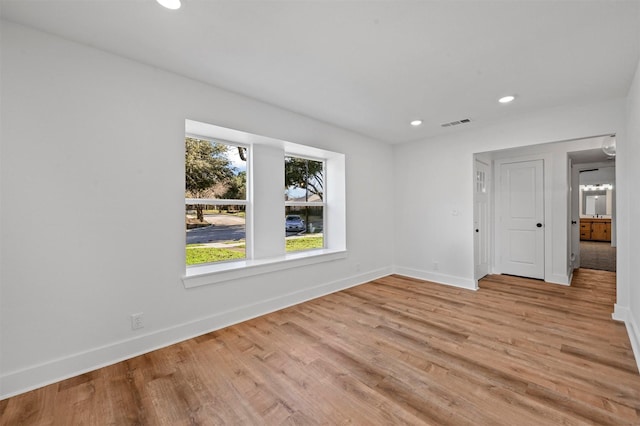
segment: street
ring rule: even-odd
[[[213,242],[234,241],[245,239],[246,234],[244,225],[214,225],[206,227],[192,229],[186,231],[186,244],[201,244]]]
[[[222,214],[204,215],[204,220],[213,226],[191,229],[186,231],[186,244],[198,244],[215,243],[233,241],[244,240],[246,236],[245,223],[245,218],[237,216]],[[299,232],[285,232],[286,236],[289,237],[302,234]],[[284,230],[284,222],[283,224],[283,232]]]

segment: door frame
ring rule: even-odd
[[[553,276],[553,250],[552,252],[553,224],[554,220],[567,220],[565,216],[559,219],[554,217],[552,213],[553,181],[553,155],[549,153],[545,153],[495,159],[493,175],[495,176],[494,182],[498,182],[502,177],[502,165],[510,163],[542,160],[543,164],[543,187],[544,217],[543,221],[544,225],[544,280],[547,281]],[[493,227],[494,231],[493,236],[494,246],[493,260],[493,273],[501,274],[499,257],[502,249],[502,234],[500,224],[500,208],[502,201],[502,197],[501,190],[498,185],[494,185],[494,200],[493,204],[494,220]],[[563,192],[562,197],[566,199]],[[552,279],[551,282],[558,282]]]
[[[611,234],[611,247],[617,247],[617,215],[617,188],[616,179],[617,167],[615,159],[610,162],[597,162],[573,164],[573,161],[569,155],[571,175],[571,185],[570,202],[573,209],[571,213],[570,220],[575,220],[577,223],[576,231],[571,236],[571,245],[573,257],[571,265],[574,270],[580,267],[580,235],[579,226],[581,213],[579,208],[580,204],[579,198],[580,196],[580,173],[584,170],[595,168],[614,168],[614,175],[612,195]]]
[[[579,165],[575,165],[570,155],[568,155],[568,163],[570,178],[570,188],[568,205],[570,206],[569,217],[570,229],[569,254],[569,261],[572,271],[580,267],[581,258],[580,253],[580,228],[579,193],[580,195],[579,187],[580,183],[579,181],[580,169]]]
[[[474,280],[477,288],[479,279],[483,278],[486,274],[479,276],[476,266],[476,259],[478,255],[476,252],[476,238],[475,230],[477,226],[476,221],[477,213],[477,191],[476,184],[477,162],[481,163],[486,166],[487,174],[485,178],[487,202],[487,221],[485,230],[479,230],[485,234],[487,254],[487,274],[493,273],[492,263],[493,263],[492,247],[493,233],[493,189],[494,185],[493,180],[493,160],[474,154],[473,171],[474,182],[473,193],[474,209],[473,213],[474,243]]]

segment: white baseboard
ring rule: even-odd
[[[629,314],[629,308],[621,306],[615,303],[614,307],[614,311],[612,315],[612,319],[623,322],[625,322],[627,317]]]
[[[339,280],[304,289],[253,304],[244,306],[147,334],[99,347],[17,371],[6,373],[0,377],[0,400],[35,389],[146,353],[216,330],[319,297],[389,275],[394,271],[390,266]]]
[[[396,266],[394,269],[394,273],[410,277],[447,285],[476,291],[478,289],[476,280],[468,278],[459,277],[430,271],[419,270],[400,266]]]
[[[544,277],[544,282],[552,284],[564,285],[565,286],[570,286],[571,280],[573,276],[573,268],[567,272],[567,275],[559,274],[552,274]],[[492,267],[491,273],[499,275],[503,274],[502,271]]]
[[[628,334],[638,369],[640,372],[640,327],[632,313],[628,307],[625,307],[615,304],[614,308],[614,312],[611,317],[615,320],[624,322],[626,327],[627,333]]]
[[[568,286],[570,285],[571,278],[570,274],[563,275],[559,274],[553,274],[549,277],[545,276],[545,280],[543,281],[553,284]]]

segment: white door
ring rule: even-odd
[[[535,160],[500,164],[500,203],[499,207],[500,247],[500,269],[502,273],[540,279],[544,279],[544,210],[543,173],[544,165],[543,160]]]
[[[489,166],[476,159],[475,164],[474,217],[474,248],[475,270],[475,279],[478,280],[488,274],[489,270],[488,264],[489,260],[489,196],[488,192],[489,176]]]

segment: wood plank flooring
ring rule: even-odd
[[[523,425],[640,424],[640,380],[624,325],[610,319],[615,296],[615,272],[577,270],[571,288],[510,276],[488,276],[477,293],[399,276],[391,276],[289,308],[0,402],[2,425],[216,425],[344,424]]]

